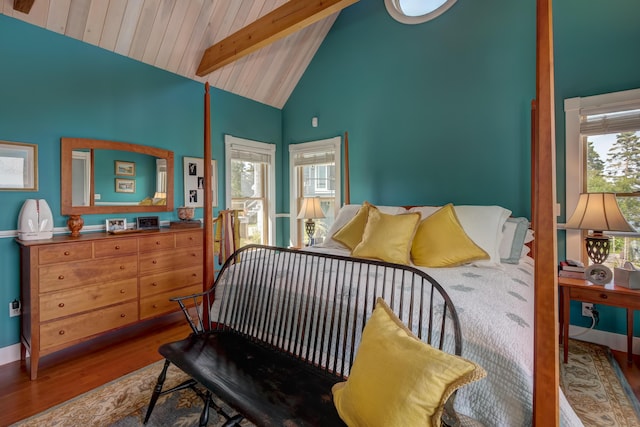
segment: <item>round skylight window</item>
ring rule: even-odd
[[[457,0],[384,0],[386,8],[391,16],[396,20],[402,23],[409,24],[419,24],[436,18],[450,8]]]

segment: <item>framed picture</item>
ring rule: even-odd
[[[125,218],[113,218],[111,219],[106,219],[106,224],[105,228],[107,232],[111,233],[126,230],[127,227]]]
[[[121,193],[135,193],[135,180],[133,179],[124,179],[116,178],[115,181],[115,191]]]
[[[184,177],[184,206],[189,207],[204,207],[204,158],[183,157]],[[217,164],[216,160],[211,160],[212,168],[212,178],[211,182],[212,194],[212,207],[218,206],[217,188]]]
[[[37,166],[37,145],[31,144],[0,141],[0,190],[38,191]]]
[[[115,175],[120,176],[136,176],[135,166],[134,162],[115,160]]]

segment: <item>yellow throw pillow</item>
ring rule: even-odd
[[[377,208],[365,201],[354,217],[332,236],[333,239],[343,244],[352,250],[360,243],[367,223],[369,212],[371,210],[377,210]]]
[[[487,373],[480,366],[463,358],[439,350],[421,341],[408,330],[382,299],[378,298],[375,308],[363,331],[362,339],[347,381],[335,384],[332,388],[334,404],[341,419],[349,426],[385,427],[441,425],[441,417],[446,401],[457,388],[485,377]]]
[[[419,224],[412,243],[411,252],[411,258],[415,265],[427,267],[451,267],[479,260],[485,260],[490,258],[489,254],[476,244],[466,233],[459,222],[452,204],[448,204],[443,207],[425,219]]]
[[[362,236],[362,240],[352,251],[352,256],[366,258],[372,258],[394,263],[403,264],[409,264],[410,260],[410,253],[412,240],[421,217],[420,213],[412,213],[393,215],[384,214],[376,209],[370,209],[364,232]]]

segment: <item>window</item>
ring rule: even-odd
[[[305,197],[319,197],[325,218],[315,220],[314,244],[322,243],[330,226],[333,222],[340,205],[341,196],[340,191],[341,186],[340,171],[341,137],[337,137],[329,139],[289,145],[290,159],[290,177],[291,181],[290,190],[290,241],[293,246],[309,245],[309,239],[304,230],[303,224],[304,220],[298,220],[297,215]]]
[[[426,22],[439,16],[455,4],[456,0],[385,0],[385,5],[389,14],[397,21],[406,24],[417,24]]]
[[[611,192],[615,193],[622,212],[629,223],[640,231],[640,89],[582,98],[565,99],[567,160],[566,173],[567,197],[567,218],[574,211],[580,192]],[[640,266],[640,234],[607,232],[614,237],[611,253],[605,264],[611,267],[620,265],[626,260]],[[585,260],[583,253],[583,234],[578,230],[567,230],[567,258]]]
[[[248,244],[275,244],[275,145],[238,138],[230,135],[225,135],[226,205],[228,209],[238,210],[240,222],[240,245],[244,246]]]

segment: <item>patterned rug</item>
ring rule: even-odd
[[[565,395],[586,427],[616,426],[623,427],[640,426],[640,405],[607,347],[570,339],[569,364],[560,363],[560,380]],[[148,401],[163,363],[157,362],[13,425],[12,427],[51,426],[59,427],[94,426],[107,426],[122,427],[141,426],[146,412]],[[203,401],[189,389],[161,397],[155,407],[147,426],[198,426]],[[186,375],[172,365],[168,372],[165,389],[177,385],[186,379]],[[221,427],[226,420],[211,409],[208,426]],[[228,414],[233,414],[232,410],[223,402],[215,400]],[[241,426],[253,426],[250,422],[243,420]]]
[[[560,381],[562,390],[578,416],[586,427],[593,427],[616,426],[623,427],[640,426],[640,405],[608,347],[576,340],[569,340],[568,364],[560,363]]]

